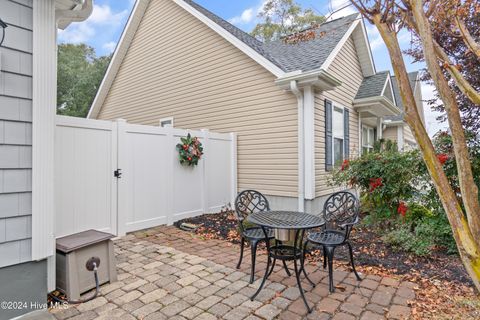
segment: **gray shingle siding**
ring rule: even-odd
[[[0,73],[0,258],[0,267],[31,261],[31,229],[32,199],[31,195],[32,181],[32,43],[32,0],[0,0],[0,9],[2,20],[9,25],[6,31],[5,41],[0,49],[2,62]]]

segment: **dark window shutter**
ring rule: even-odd
[[[333,169],[333,148],[332,133],[333,111],[332,102],[328,100],[325,100],[325,126],[326,130],[325,139],[325,158],[326,170],[329,171]]]
[[[345,159],[349,159],[350,153],[350,147],[349,128],[349,110],[345,108],[344,111],[344,157]]]

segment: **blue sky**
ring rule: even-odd
[[[87,21],[80,23],[74,23],[65,30],[59,32],[59,42],[76,43],[86,43],[95,48],[98,55],[105,55],[113,52],[130,13],[136,0],[96,0],[93,12]],[[236,1],[214,0],[196,0],[196,2],[247,32],[251,31],[258,21],[257,15],[266,0],[248,0]],[[355,11],[351,6],[339,11],[337,10],[348,4],[348,0],[296,0],[305,8],[311,8],[319,14],[333,18],[344,16]],[[367,24],[367,29],[377,70],[392,70],[387,50],[380,36],[374,26]],[[425,106],[427,124],[430,134],[435,133],[441,126],[435,119],[436,115]],[[405,49],[409,48],[410,36],[407,32],[399,34],[401,46]],[[433,87],[423,84],[422,89],[423,95],[426,100],[433,96]],[[409,72],[424,68],[423,64],[414,64],[408,57],[406,61]]]

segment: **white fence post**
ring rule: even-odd
[[[168,188],[167,211],[167,225],[173,225],[174,221],[174,194],[175,190],[173,187],[174,181],[174,177],[175,163],[178,159],[176,147],[176,143],[174,140],[174,136],[175,129],[171,126],[164,128],[167,134],[168,146],[170,146],[169,150],[167,150],[167,155],[171,161],[167,161],[168,165],[167,179],[170,186],[172,187]]]
[[[203,159],[201,168],[202,168],[202,204],[203,212],[204,214],[209,212],[208,187],[208,166],[207,166],[209,147],[209,130],[207,129],[202,129],[201,131],[203,134],[204,141],[203,144],[204,150],[204,154],[201,159]]]
[[[231,141],[231,161],[232,159],[231,168],[231,205],[232,209],[234,209],[236,196],[237,196],[237,187],[238,189],[237,180],[237,135],[234,133],[230,133]]]
[[[117,235],[122,236],[126,235],[127,213],[128,207],[128,175],[122,174],[121,178],[117,178],[117,207],[118,205],[117,213]],[[128,152],[125,147],[126,141],[126,131],[127,121],[124,119],[116,119],[117,127],[117,169],[124,170],[127,166]]]

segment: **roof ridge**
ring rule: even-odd
[[[263,44],[263,42],[244,31],[233,24],[227,20],[226,20],[208,9],[192,0],[182,0],[185,2],[193,6],[197,9],[207,12],[211,15],[232,27],[246,36],[254,40],[260,44]],[[228,31],[230,30],[225,29]]]
[[[287,35],[281,36],[280,39],[275,40],[270,42],[275,42],[282,41],[286,38],[290,37],[297,34],[301,34],[302,33],[314,29],[312,30],[317,30],[324,26],[334,22],[337,22],[344,19],[348,20],[350,17],[359,15],[359,13],[354,13],[349,15],[348,15],[331,20],[326,21],[317,25],[313,25],[297,32],[294,32]],[[345,23],[345,24],[349,24],[352,22],[351,21]],[[337,28],[339,27],[338,25]]]

